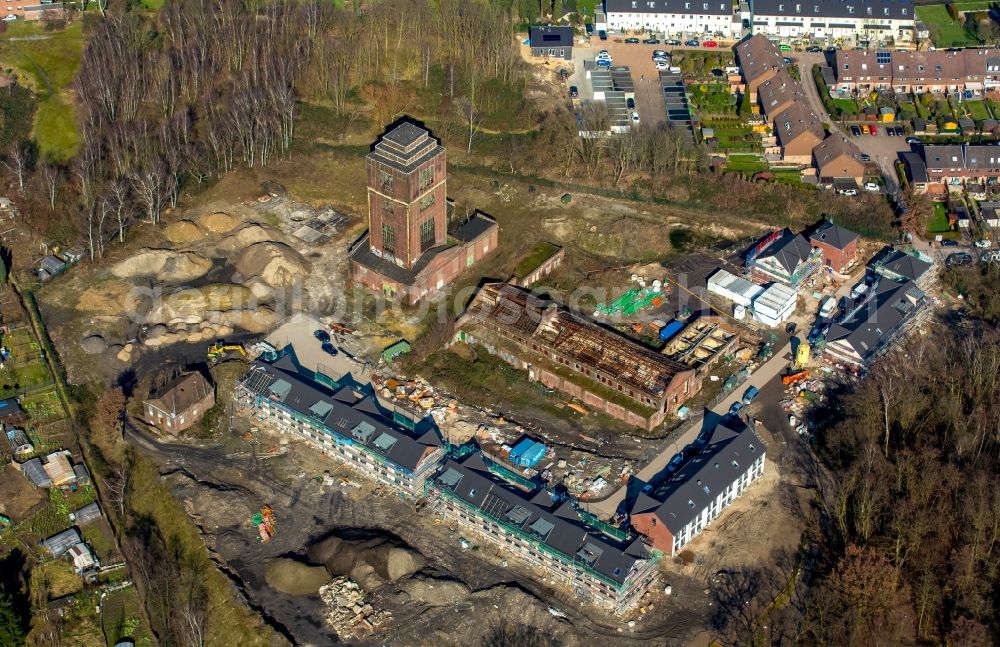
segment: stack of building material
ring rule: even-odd
[[[345,577],[338,577],[320,588],[320,597],[327,606],[326,619],[330,626],[342,637],[350,633],[360,637],[373,634],[375,629],[391,619],[391,614],[384,610],[377,610],[370,604],[366,602],[366,592],[355,582]]]

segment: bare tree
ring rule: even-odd
[[[3,161],[4,166],[15,175],[18,185],[18,189],[19,193],[23,194],[28,167],[28,157],[24,145],[15,143],[10,149],[7,156]]]

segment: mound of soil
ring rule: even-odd
[[[218,247],[220,251],[231,252],[245,249],[257,243],[272,241],[282,241],[283,237],[280,231],[272,227],[255,223],[248,223],[222,239],[219,243]]]
[[[170,242],[177,244],[181,244],[193,242],[200,240],[205,236],[204,232],[197,224],[190,220],[182,220],[169,224],[165,229],[165,235]]]
[[[469,588],[459,582],[451,581],[443,581],[420,577],[416,577],[406,581],[402,587],[403,591],[413,599],[434,606],[448,606],[467,599],[470,595]]]
[[[198,218],[198,224],[204,229],[212,233],[226,233],[238,226],[241,220],[237,217],[223,212],[217,212],[203,215]]]
[[[241,253],[235,264],[236,268],[244,278],[258,277],[266,284],[273,287],[283,287],[290,286],[308,273],[309,264],[301,255],[290,247],[282,243],[268,242],[261,242],[250,246]]]
[[[279,558],[268,563],[265,573],[265,578],[269,586],[282,593],[298,596],[318,594],[320,587],[331,579],[325,568],[321,566],[310,566],[294,560],[285,558]]]
[[[123,281],[112,280],[99,283],[90,286],[80,295],[76,308],[81,311],[97,313],[122,313],[135,312],[145,303],[144,294],[133,285]]]
[[[150,322],[168,322],[177,318],[199,320],[203,319],[208,311],[223,311],[238,310],[253,305],[255,300],[250,290],[242,286],[231,284],[209,284],[202,287],[186,289],[164,296],[161,303],[147,316]]]
[[[107,343],[103,337],[99,335],[90,335],[82,340],[80,344],[85,353],[93,355],[99,354],[103,352],[107,349]]]
[[[345,575],[356,581],[371,584],[374,578],[381,583],[385,581],[397,581],[418,572],[426,563],[422,555],[382,537],[375,538],[364,541],[350,541],[331,536],[312,545],[306,552],[311,562],[324,564],[332,576]]]
[[[133,256],[118,263],[112,268],[112,272],[116,277],[124,279],[151,278],[164,282],[180,282],[191,281],[205,275],[212,268],[212,261],[194,252],[183,252],[161,249],[143,249]]]

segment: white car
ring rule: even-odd
[[[631,116],[631,117],[633,124],[637,124],[640,122],[640,118],[638,113],[637,112],[633,112]]]
[[[669,54],[663,50],[654,50],[652,53],[652,57],[654,61],[658,59],[665,59],[669,58]]]
[[[879,192],[880,190],[879,185],[873,182],[868,182],[864,184],[864,190],[872,192]]]
[[[613,58],[607,50],[601,50],[596,57],[596,60],[610,60]]]
[[[663,71],[668,69],[669,65],[667,61],[658,60],[660,61],[655,61],[655,69],[659,71]]]
[[[989,240],[985,239],[981,239],[974,242],[974,247],[981,249],[989,249],[993,243]]]
[[[838,193],[845,196],[856,196],[858,193],[856,189],[839,189]]]
[[[16,15],[12,14],[7,14],[3,19],[4,22],[13,22],[17,20],[18,19]]]

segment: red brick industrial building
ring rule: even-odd
[[[451,283],[463,271],[494,250],[498,241],[498,227],[494,219],[478,211],[460,222],[450,223],[446,187],[446,151],[428,130],[406,120],[390,129],[376,142],[367,158],[369,229],[352,247],[350,254],[352,280],[389,297],[399,295],[410,305]]]

